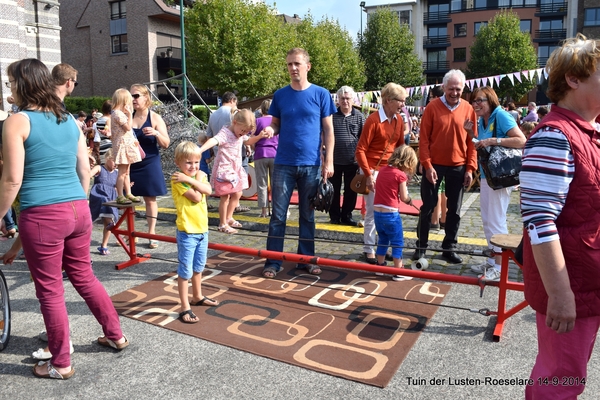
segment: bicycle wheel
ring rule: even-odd
[[[0,271],[0,351],[2,351],[8,344],[10,337],[11,320],[10,315],[10,305],[8,289],[5,278],[1,270]]]

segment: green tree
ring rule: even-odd
[[[396,13],[386,7],[380,8],[374,13],[370,14],[364,34],[359,40],[359,54],[365,64],[366,79],[365,90],[378,90],[389,82],[394,82],[406,87],[422,85],[423,75],[422,63],[415,52],[415,42],[414,37],[407,24],[400,24]]]
[[[263,3],[253,3],[248,0],[208,0],[197,3],[185,13],[187,41],[186,40],[188,76],[197,86],[216,90],[221,93],[234,90],[239,96],[255,97],[269,94],[286,83],[289,79],[283,62],[292,34],[290,30],[273,12],[273,8]]]
[[[470,60],[467,65],[468,69],[466,76],[470,79],[502,74],[525,70],[537,69],[537,55],[531,41],[531,34],[520,31],[520,20],[517,14],[509,10],[500,12],[490,20],[487,26],[481,28],[473,44],[470,48]],[[518,100],[534,88],[535,83],[523,78],[521,83],[517,80],[513,83],[505,76],[500,82],[500,86],[494,89],[501,100],[509,99]]]

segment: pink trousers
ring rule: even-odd
[[[584,390],[587,377],[587,364],[592,354],[597,332],[600,326],[600,317],[595,317],[576,319],[572,332],[558,334],[545,325],[546,316],[540,313],[536,313],[536,319],[538,342],[538,354],[530,377],[534,382],[533,386],[526,386],[525,396],[526,400],[576,399]]]
[[[92,223],[88,204],[86,200],[75,201],[28,208],[21,212],[18,225],[24,252],[35,286],[47,332],[49,349],[53,356],[51,361],[54,366],[62,368],[70,366],[69,343],[69,324],[64,295],[62,272],[63,267],[72,284],[102,327],[105,336],[115,342],[123,337],[118,316],[110,298],[103,286],[96,278],[91,267],[90,246]]]

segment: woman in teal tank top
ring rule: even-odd
[[[20,111],[7,119],[4,125],[3,140],[4,169],[0,184],[0,215],[5,215],[18,193],[20,197],[19,236],[35,287],[46,326],[49,350],[53,357],[48,361],[41,361],[34,366],[33,374],[41,378],[68,379],[74,374],[70,359],[69,323],[65,304],[62,272],[63,268],[77,291],[85,301],[100,324],[105,335],[98,339],[98,344],[120,350],[129,344],[122,332],[118,316],[106,290],[93,274],[90,257],[92,222],[86,197],[90,180],[90,172],[85,138],[56,94],[51,75],[46,66],[37,59],[25,59],[10,64],[7,69],[11,92]],[[11,263],[15,255],[6,253],[4,259]]]

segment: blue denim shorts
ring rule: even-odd
[[[190,279],[194,273],[202,273],[205,267],[207,258],[208,244],[208,232],[200,234],[190,234],[177,230],[176,232],[176,236],[178,252],[178,264],[177,273],[180,278],[185,279]]]

